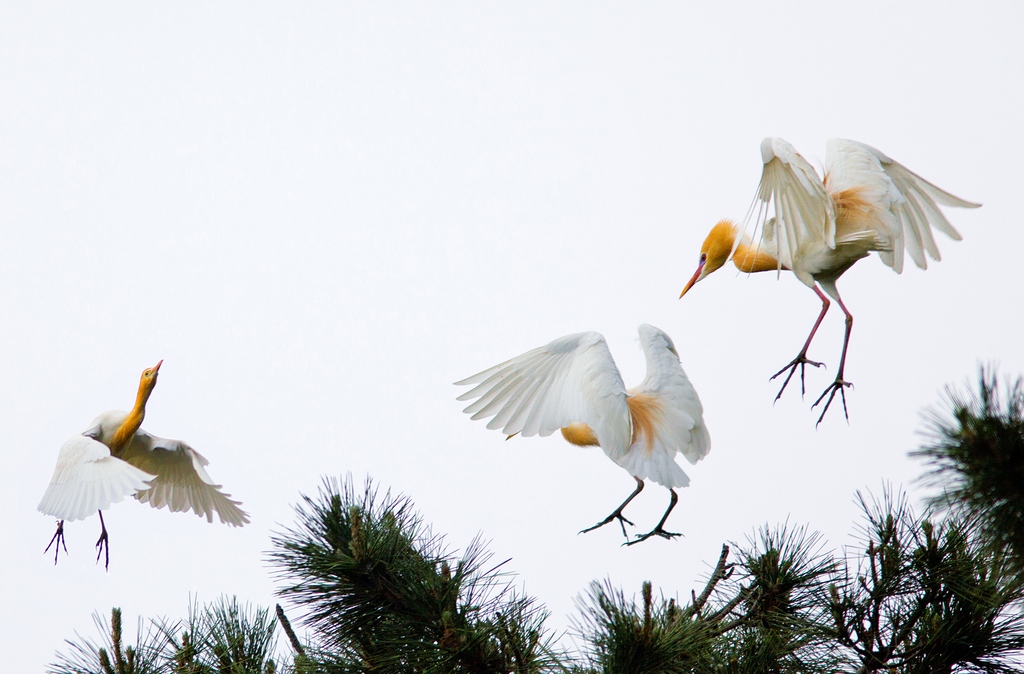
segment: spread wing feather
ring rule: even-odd
[[[97,511],[109,508],[111,504],[122,500],[125,496],[148,490],[150,486],[147,481],[155,479],[154,475],[111,455],[107,446],[90,437],[76,435],[64,443],[59,453],[56,466],[50,482],[38,506],[39,511],[63,520],[70,521],[82,519]]]
[[[463,410],[475,419],[493,417],[487,427],[500,430],[507,435],[546,436],[572,423],[584,423],[593,430],[602,448],[611,456],[624,453],[630,444],[630,424],[624,385],[603,337],[594,331],[565,336],[460,381],[456,385],[476,385],[458,397],[460,401],[476,400]]]
[[[781,267],[797,270],[800,249],[811,243],[823,242],[830,248],[835,248],[835,211],[822,181],[812,166],[785,140],[778,138],[765,138],[760,146],[764,165],[757,195],[763,206],[761,212],[766,220],[769,205],[774,204],[774,228],[765,228],[763,221],[756,224],[762,227],[761,241],[778,260]]]
[[[249,522],[249,516],[238,507],[241,502],[230,499],[212,479],[204,468],[209,464],[203,456],[184,442],[156,437],[140,430],[120,455],[125,461],[155,475],[150,489],[135,495],[137,499],[156,508],[166,507],[173,512],[181,512],[190,510],[212,522],[214,512],[218,515],[221,522],[234,526],[241,526]]]
[[[647,377],[630,393],[638,397],[645,396],[655,400],[650,418],[653,432],[649,439],[637,437],[630,451],[632,468],[645,465],[645,474],[637,477],[650,477],[665,487],[684,486],[690,481],[675,463],[674,458],[677,452],[682,453],[690,463],[694,464],[706,456],[710,450],[710,437],[703,419],[703,408],[697,393],[681,366],[678,353],[671,338],[658,328],[646,324],[640,326],[639,331],[647,365]]]
[[[940,254],[932,232],[933,228],[956,240],[962,240],[960,235],[937,206],[976,208],[982,205],[961,199],[939,188],[873,147],[854,141],[842,139],[833,139],[828,142],[827,157],[828,192],[835,195],[848,187],[857,187],[865,191],[864,197],[871,205],[885,212],[877,219],[884,228],[880,233],[888,241],[890,250],[880,250],[880,256],[886,264],[899,273],[903,267],[903,251],[908,254],[918,267],[927,268],[926,256],[939,261]]]
[[[487,426],[507,434],[546,435],[576,422],[591,427],[601,447],[612,460],[638,478],[653,480],[668,488],[687,486],[690,480],[674,460],[679,451],[693,464],[705,457],[710,448],[710,437],[703,421],[703,410],[698,395],[680,365],[678,354],[669,336],[654,326],[640,325],[639,332],[647,363],[647,376],[638,387],[627,393],[602,336],[593,332],[566,336],[455,383],[476,386],[458,397],[461,401],[476,400],[463,410],[475,419],[493,417]]]

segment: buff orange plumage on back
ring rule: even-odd
[[[655,396],[643,394],[633,394],[625,398],[630,418],[631,436],[631,443],[635,445],[639,442],[649,453],[656,438],[656,425],[660,411],[660,404]],[[559,429],[563,438],[572,444],[579,446],[601,446],[593,430],[586,423],[573,423]]]
[[[658,429],[662,425],[661,414],[661,403],[657,396],[641,393],[635,393],[625,399],[629,410],[631,423],[631,443],[637,445],[649,454],[652,450],[657,439]]]

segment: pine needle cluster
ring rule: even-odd
[[[852,669],[862,672],[899,672],[905,674],[928,674],[940,672],[1013,672],[1024,650],[1024,583],[1010,570],[1005,557],[994,553],[977,535],[970,519],[956,513],[937,522],[915,515],[904,495],[894,495],[887,489],[880,500],[858,495],[865,520],[860,532],[860,544],[849,548],[842,572],[830,589],[832,621],[836,642],[845,650]]]
[[[93,621],[102,638],[100,644],[91,639],[80,637],[80,641],[66,640],[71,652],[67,654],[59,654],[57,662],[48,667],[47,674],[159,674],[161,670],[155,654],[162,652],[167,642],[163,631],[150,624],[150,629],[144,631],[140,617],[135,645],[125,644],[123,630],[121,609],[113,608],[109,624],[98,612],[93,614]]]
[[[942,510],[965,511],[995,547],[1007,551],[1020,571],[1024,574],[1024,380],[1019,378],[1000,384],[995,369],[982,367],[980,372],[977,392],[964,388],[946,388],[943,409],[932,409],[928,416],[927,445],[913,454],[925,459],[931,470],[923,478],[926,483],[939,490],[932,503]]]
[[[145,628],[140,618],[135,645],[126,645],[124,641],[121,609],[113,608],[109,624],[97,612],[92,618],[101,636],[101,644],[87,638],[78,641],[66,640],[71,652],[59,655],[56,662],[48,667],[47,674],[274,674],[282,670],[282,660],[276,656],[276,622],[265,609],[255,609],[239,604],[237,599],[222,598],[205,606],[191,605],[188,617],[183,621],[170,622],[164,619],[151,619]]]
[[[800,528],[763,529],[739,549],[737,562],[729,562],[730,546],[724,545],[720,558],[700,595],[692,591],[689,601],[681,605],[675,598],[654,601],[650,583],[644,583],[639,606],[608,583],[592,585],[587,596],[580,601],[582,618],[576,622],[576,640],[584,645],[586,663],[579,670],[589,672],[680,672],[789,672],[826,671],[834,662],[828,646],[830,634],[823,624],[825,590],[835,568],[830,556],[821,550],[818,536]]]
[[[539,672],[551,670],[557,661],[543,624],[547,614],[530,598],[516,593],[502,564],[494,564],[478,538],[457,559],[423,523],[407,498],[386,493],[381,498],[370,481],[359,494],[350,480],[325,480],[316,498],[307,496],[296,510],[297,526],[273,537],[270,559],[283,586],[281,595],[300,607],[312,636],[305,651],[308,664],[317,672]]]

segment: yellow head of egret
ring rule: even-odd
[[[144,380],[155,379],[163,362],[162,358],[156,365],[150,368],[145,369],[142,374],[142,377]]]
[[[728,220],[721,220],[710,231],[703,244],[697,269],[680,294],[680,299],[696,283],[723,266],[732,252],[738,232],[738,229],[734,223]]]
[[[151,391],[156,383],[159,370],[164,360],[160,360],[155,366],[145,369],[141,375],[140,388],[140,393],[143,391]]]

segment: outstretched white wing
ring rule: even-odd
[[[624,385],[603,337],[594,331],[566,336],[460,381],[456,385],[477,385],[457,398],[461,401],[476,400],[463,410],[475,419],[493,417],[486,427],[500,430],[507,435],[545,436],[574,423],[586,424],[592,429],[602,449],[617,462],[630,446],[631,429]]]
[[[166,507],[173,512],[181,512],[190,510],[212,522],[215,511],[221,522],[234,526],[241,526],[249,522],[249,516],[238,507],[241,502],[230,499],[212,479],[204,469],[209,462],[200,454],[184,442],[156,437],[139,429],[134,436],[132,442],[119,454],[125,461],[155,475],[149,490],[136,494],[136,498],[156,508]]]
[[[757,196],[761,203],[757,225],[762,227],[761,243],[777,258],[781,266],[799,272],[800,250],[812,244],[823,243],[829,248],[835,248],[835,215],[832,202],[825,190],[824,184],[811,165],[785,140],[778,138],[765,138],[760,146],[764,165]],[[774,206],[774,222],[769,223],[768,205]]]
[[[109,508],[111,504],[122,500],[125,496],[148,490],[151,486],[146,482],[154,479],[154,475],[112,456],[107,446],[90,437],[76,435],[64,443],[60,451],[52,478],[38,506],[39,511],[63,520],[72,521],[82,519],[97,511]]]
[[[673,460],[677,452],[682,453],[692,465],[706,456],[710,449],[710,437],[703,420],[703,408],[697,393],[682,368],[678,354],[670,337],[658,328],[644,324],[639,327],[640,338],[647,362],[647,375],[639,385],[630,391],[630,406],[634,408],[634,442],[627,456],[620,464],[630,472],[640,478],[650,478],[667,487],[679,487],[688,485],[689,479]]]
[[[831,195],[853,186],[864,191],[869,204],[883,206],[891,213],[893,220],[891,227],[892,249],[878,252],[885,263],[899,273],[903,267],[904,249],[919,268],[927,268],[925,253],[934,260],[941,260],[932,232],[933,227],[955,240],[962,239],[938,207],[939,205],[966,208],[976,208],[982,205],[961,199],[937,187],[873,147],[854,141],[832,138],[827,146],[827,189]]]

